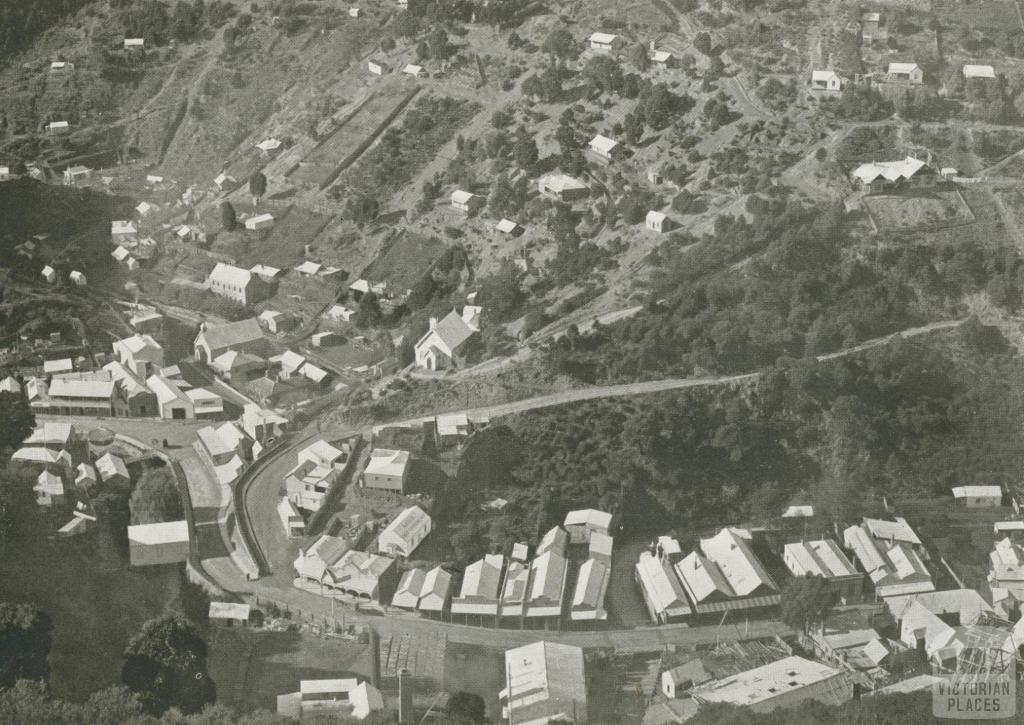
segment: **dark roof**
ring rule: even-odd
[[[205,330],[201,331],[199,336],[203,338],[211,350],[224,349],[245,344],[263,339],[263,333],[256,318],[250,318],[245,320],[214,326],[208,326]]]

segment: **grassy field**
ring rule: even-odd
[[[91,542],[92,534],[83,538],[42,540],[29,547],[9,550],[0,560],[0,577],[3,601],[33,603],[46,611],[54,620],[53,643],[50,658],[54,695],[81,701],[94,691],[120,682],[121,656],[128,641],[144,622],[177,607],[181,583],[177,565],[131,569],[126,563],[103,564]]]
[[[218,702],[243,712],[258,709],[276,710],[276,695],[297,691],[301,679],[325,679],[354,674],[367,678],[372,677],[373,659],[371,646],[353,641],[335,638],[323,639],[310,634],[294,632],[262,632],[238,629],[217,629],[210,634],[209,672],[217,684]]]
[[[415,284],[446,249],[446,245],[438,239],[413,232],[407,232],[392,238],[371,265],[363,272],[362,276],[373,281],[387,281],[391,289],[400,290],[411,288]]]
[[[970,209],[957,191],[952,190],[919,195],[882,195],[865,197],[864,202],[881,231],[899,231],[938,226],[950,226],[970,223],[974,217]]]

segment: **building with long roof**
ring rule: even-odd
[[[540,641],[505,651],[505,686],[498,694],[502,709],[502,721],[511,725],[545,725],[556,722],[588,722],[587,683],[583,650],[576,646],[544,641]]]

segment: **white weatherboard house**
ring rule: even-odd
[[[579,544],[588,542],[594,533],[609,535],[612,518],[610,513],[592,509],[583,509],[568,512],[563,523],[565,529],[568,534],[570,543]]]
[[[817,91],[840,91],[842,88],[842,78],[832,70],[813,70],[811,78],[811,89]]]
[[[892,62],[888,64],[887,73],[891,80],[907,82],[917,85],[923,83],[923,70],[916,63],[900,62]]]
[[[123,42],[123,46],[125,50],[136,50],[143,49],[145,44],[144,38],[125,38]]]
[[[749,532],[743,529],[726,527],[713,537],[700,539],[700,551],[694,551],[675,564],[675,570],[698,614],[714,613],[770,606],[779,604],[780,596],[776,585],[768,572],[752,550]]]
[[[224,263],[218,262],[210,274],[208,282],[211,291],[218,295],[232,300],[242,305],[250,305],[265,299],[269,295],[271,288],[260,276],[248,270]]]
[[[585,182],[560,172],[542,175],[538,181],[538,189],[540,194],[547,197],[557,199],[564,202],[570,202],[585,198],[589,195],[589,187]]]
[[[274,223],[274,216],[269,213],[264,213],[247,218],[243,224],[247,230],[253,231],[257,231],[271,227]]]
[[[402,493],[404,491],[408,476],[410,456],[408,451],[377,448],[371,451],[370,459],[363,473],[363,483],[365,487],[370,488],[390,490]]]
[[[918,552],[921,542],[905,520],[897,519],[893,522],[875,519],[864,519],[861,525],[848,527],[844,532],[844,546],[853,552],[855,558],[871,580],[877,595],[883,597],[933,591],[935,587],[931,575]]]
[[[806,576],[811,575],[823,577],[828,583],[830,589],[837,594],[841,602],[846,603],[859,601],[863,584],[863,574],[857,571],[837,543],[831,539],[804,541],[786,544],[784,548],[783,559],[790,572],[795,576]]]
[[[481,196],[461,189],[457,189],[451,193],[451,204],[452,208],[465,214],[472,214],[484,205],[485,199]]]
[[[487,554],[484,558],[469,565],[464,573],[459,596],[453,599],[451,607],[452,614],[494,616],[498,615],[500,589],[505,560],[501,554]]]
[[[995,79],[996,75],[993,66],[989,65],[977,65],[967,64],[962,67],[962,72],[965,79]]]
[[[128,526],[128,533],[131,566],[153,565],[182,562],[188,558],[190,550],[188,522],[183,520],[162,523]]]
[[[462,354],[467,344],[479,331],[477,308],[466,306],[461,314],[454,310],[439,321],[435,318],[431,318],[429,331],[415,344],[415,358],[417,366],[427,370],[435,371],[459,366],[463,360]]]
[[[161,345],[151,336],[147,334],[137,334],[130,337],[115,341],[113,345],[113,350],[121,364],[125,366],[131,373],[144,379],[158,372],[164,365],[164,351]]]
[[[602,32],[593,32],[588,39],[590,49],[599,52],[608,52],[622,48],[625,43],[624,39],[620,36]]]
[[[499,693],[502,721],[518,725],[570,722],[582,723],[588,722],[587,695],[588,690],[582,649],[576,646],[544,641],[538,642],[507,650],[505,654],[505,686]]]
[[[602,135],[598,133],[588,144],[588,149],[599,161],[606,162],[612,161],[621,151],[621,147],[617,141]]]
[[[582,564],[578,572],[576,586],[571,605],[570,618],[575,621],[590,620],[602,621],[607,619],[607,612],[604,606],[604,602],[610,579],[610,566],[598,560],[591,558]]]
[[[677,560],[681,552],[677,541],[669,537],[661,537],[654,552],[643,550],[635,567],[635,580],[639,586],[652,621],[657,624],[676,622],[693,613],[681,584],[673,569],[673,562]]]
[[[986,485],[968,485],[951,488],[956,502],[968,508],[998,508],[1002,501],[1002,490],[1000,486]]]
[[[664,233],[670,231],[673,227],[671,219],[664,213],[652,210],[647,213],[645,221],[645,227],[649,230],[658,233]]]
[[[403,510],[378,536],[378,549],[381,553],[391,556],[400,556],[408,558],[429,534],[432,528],[432,519],[420,506],[413,506]]]
[[[327,718],[334,722],[349,722],[366,720],[371,714],[383,711],[385,707],[384,699],[380,691],[365,681],[361,682],[356,678],[339,679],[301,680],[298,691],[277,696],[277,714],[295,721],[306,721],[316,718]]]

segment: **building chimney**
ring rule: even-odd
[[[411,671],[405,668],[401,668],[398,673],[399,705],[399,714],[398,719],[399,725],[414,725],[415,722],[413,708],[413,679]]]
[[[438,321],[436,317],[430,317],[429,322],[429,329],[432,330],[436,329]]]

